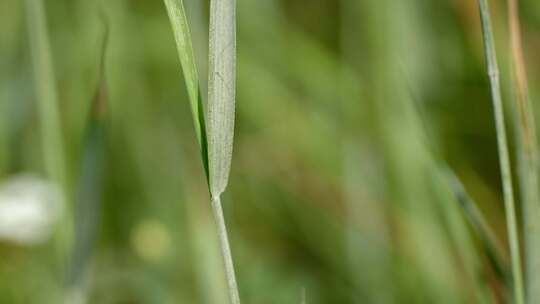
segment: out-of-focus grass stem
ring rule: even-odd
[[[8,131],[7,133],[8,125],[8,109],[9,111],[8,102],[8,93],[7,86],[0,85],[0,146],[0,177],[6,174],[7,168],[8,144]]]
[[[476,203],[467,192],[464,186],[454,172],[445,168],[443,171],[447,178],[451,188],[455,195],[457,200],[459,203],[467,220],[479,238],[482,245],[490,261],[493,265],[495,271],[502,281],[506,281],[508,273],[501,251],[502,247],[499,242],[484,216],[478,208]]]
[[[31,53],[34,76],[35,94],[38,106],[41,136],[46,175],[61,187],[65,208],[60,225],[57,229],[57,234],[61,259],[66,258],[70,247],[72,231],[71,214],[71,209],[68,202],[68,184],[64,146],[59,109],[59,105],[55,82],[53,63],[47,29],[47,23],[44,5],[42,0],[25,0]]]
[[[518,231],[514,197],[512,182],[510,162],[501,93],[499,72],[490,17],[489,9],[487,0],[479,0],[480,15],[483,33],[484,46],[487,66],[491,89],[492,101],[494,110],[500,167],[502,180],[504,200],[506,213],[509,245],[511,254],[514,298],[516,304],[524,304],[523,279]]]
[[[517,127],[519,143],[519,159],[522,195],[523,201],[525,252],[527,303],[533,303],[531,299],[540,299],[540,198],[538,186],[538,143],[532,105],[529,98],[527,77],[523,54],[520,24],[518,2],[517,0],[508,0],[508,6],[510,37],[510,45],[514,85],[513,91],[517,109],[518,119]]]

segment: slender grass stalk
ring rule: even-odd
[[[518,3],[518,0],[508,0],[508,5],[510,36],[510,44],[514,85],[514,98],[516,103],[518,118],[517,128],[518,132],[519,147],[518,151],[523,202],[524,234],[525,242],[526,290],[528,303],[533,303],[533,299],[540,299],[540,196],[538,186],[538,143],[532,105],[529,98],[527,75],[523,55]]]
[[[193,117],[200,146],[203,161],[207,175],[212,207],[217,225],[231,304],[239,304],[240,300],[233,263],[221,201],[221,195],[227,187],[232,157],[232,151],[234,132],[236,71],[236,5],[235,0],[211,0],[210,5],[209,62],[208,99],[208,111],[205,118],[199,91],[200,86],[193,53],[192,41],[185,11],[182,0],[164,0],[175,36],[179,57],[182,65],[190,99]]]
[[[510,163],[505,126],[500,84],[499,72],[490,17],[489,9],[487,0],[478,0],[482,27],[486,61],[490,82],[497,136],[500,167],[503,187],[504,200],[506,213],[509,244],[511,256],[514,296],[514,300],[516,304],[524,304],[523,278],[520,251],[519,239],[516,214]]]
[[[223,211],[221,201],[219,197],[212,198],[212,207],[217,225],[218,230],[218,234],[225,266],[225,271],[227,282],[230,300],[231,304],[240,304],[240,299],[237,283],[236,281],[236,277],[232,255],[228,238],[227,230]]]
[[[218,226],[222,252],[224,260],[231,304],[239,304],[240,300],[231,252],[230,248],[222,209],[220,196],[225,191],[228,181],[232,157],[234,130],[236,75],[236,0],[211,0],[210,5],[209,64],[208,125],[208,151],[209,185],[212,198],[212,206]]]
[[[474,201],[468,193],[459,178],[444,160],[437,157],[443,154],[433,137],[428,126],[425,110],[420,103],[415,103],[420,120],[426,133],[426,139],[430,149],[430,153],[433,157],[433,170],[439,182],[434,184],[434,188],[440,188],[441,197],[453,197],[444,204],[444,214],[448,224],[448,230],[462,260],[461,263],[467,275],[471,278],[474,285],[470,286],[472,291],[476,297],[475,302],[485,303],[487,295],[487,283],[484,277],[484,270],[480,262],[480,258],[466,224],[468,223],[480,240],[481,245],[489,260],[498,279],[504,283],[508,282],[509,271],[502,254],[502,247],[488,223]]]
[[[222,261],[221,251],[216,237],[213,214],[209,214],[207,207],[202,204],[185,204],[187,215],[186,220],[188,224],[189,233],[194,236],[191,239],[193,248],[195,271],[195,275],[197,282],[197,289],[198,293],[201,297],[200,303],[215,304],[222,304],[229,294],[227,284],[225,278],[225,273]]]
[[[33,65],[35,92],[38,103],[40,127],[46,174],[61,187],[65,208],[61,222],[57,230],[57,240],[59,244],[60,256],[63,264],[69,253],[72,235],[71,207],[67,202],[69,195],[63,137],[61,127],[59,105],[55,83],[55,78],[47,28],[45,9],[42,0],[25,0],[32,61]]]

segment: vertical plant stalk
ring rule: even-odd
[[[229,291],[230,300],[232,304],[239,304],[240,300],[229,242],[220,197],[227,187],[232,158],[234,130],[236,75],[236,0],[211,0],[210,5],[209,58],[209,73],[208,116],[208,131],[207,135],[208,143],[209,184],[213,210],[217,224]]]
[[[229,242],[225,220],[220,198],[212,198],[212,207],[218,230],[218,233],[222,254],[224,261],[225,271],[229,294],[230,302],[233,304],[239,304],[240,300],[236,278],[233,260]]]
[[[514,86],[514,96],[516,104],[518,117],[519,163],[520,167],[521,187],[523,200],[524,236],[525,240],[526,290],[528,303],[533,303],[533,299],[540,299],[540,196],[538,186],[538,144],[533,109],[529,98],[527,77],[523,54],[518,4],[518,0],[508,0],[508,7],[512,65]]]
[[[183,0],[164,0],[175,39],[178,55],[181,63],[190,101],[191,109],[197,138],[199,143],[201,155],[206,175],[208,181],[209,176],[208,167],[208,161],[207,142],[203,104],[201,100],[201,85],[196,64],[196,59],[194,55],[191,33]],[[215,265],[213,262],[217,259],[220,263],[222,259],[217,253],[214,260],[214,242],[209,240],[207,229],[208,223],[205,216],[198,215],[201,209],[199,206],[191,206],[188,204],[186,208],[190,225],[196,239],[194,243],[195,251],[200,252],[202,255],[197,257],[203,262],[199,276],[200,284],[204,290],[207,303],[221,303],[223,298],[229,294],[229,290],[221,276],[216,276]],[[224,220],[222,212],[215,212],[219,209],[212,207],[215,214],[214,218],[221,219],[220,226],[225,227]],[[225,234],[225,242],[226,248],[230,248]],[[223,227],[217,231],[226,231]],[[230,252],[230,249],[226,249],[225,252]],[[200,5],[199,0],[195,0]],[[230,257],[226,260],[232,260]]]
[[[182,0],[164,0],[175,36],[178,53],[182,66],[187,86],[192,110],[192,114],[201,150],[202,159],[207,177],[213,211],[217,226],[224,263],[229,294],[231,304],[239,304],[240,300],[233,263],[221,201],[221,195],[227,187],[232,158],[232,152],[234,133],[235,99],[236,81],[236,5],[235,0],[211,0],[210,4],[208,97],[207,112],[205,117],[199,92],[200,88],[194,56],[191,36]]]
[[[492,28],[487,0],[478,0],[482,27],[486,61],[490,82],[492,99],[496,128],[500,166],[507,223],[507,228],[512,265],[512,270],[514,297],[515,304],[524,304],[524,296],[522,271],[519,240],[514,197],[509,156],[505,126],[498,67]]]
[[[48,177],[58,184],[62,191],[62,196],[65,208],[60,226],[57,230],[57,236],[60,247],[60,254],[62,259],[67,258],[70,246],[72,233],[71,212],[70,206],[67,202],[68,197],[68,190],[64,146],[62,135],[57,92],[55,86],[55,78],[47,29],[46,15],[42,0],[25,0],[26,6],[30,45],[34,74],[35,93],[38,101],[39,117],[46,173]]]

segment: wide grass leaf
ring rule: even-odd
[[[231,163],[234,131],[236,68],[236,43],[235,0],[212,0],[210,11],[210,27],[209,68],[208,128],[208,137],[210,185],[210,192],[213,197],[218,197],[226,189]]]

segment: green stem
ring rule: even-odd
[[[523,278],[522,271],[518,230],[512,182],[510,163],[505,126],[500,84],[499,73],[489,12],[487,0],[479,0],[480,11],[486,60],[491,88],[492,101],[494,109],[500,166],[506,215],[509,244],[511,254],[514,295],[515,304],[524,304]]]
[[[540,299],[540,242],[539,238],[540,232],[540,195],[538,187],[538,143],[532,105],[529,98],[527,78],[522,46],[518,4],[518,0],[508,0],[508,7],[510,35],[511,40],[510,44],[514,83],[514,93],[518,116],[518,122],[517,126],[519,142],[519,152],[521,185],[522,191],[525,246],[527,299],[529,303],[533,303],[533,299]]]
[[[218,234],[220,242],[222,254],[224,261],[225,271],[229,292],[230,304],[240,304],[240,299],[239,294],[232,255],[229,243],[226,225],[223,211],[220,196],[212,198],[212,207],[218,230]]]

